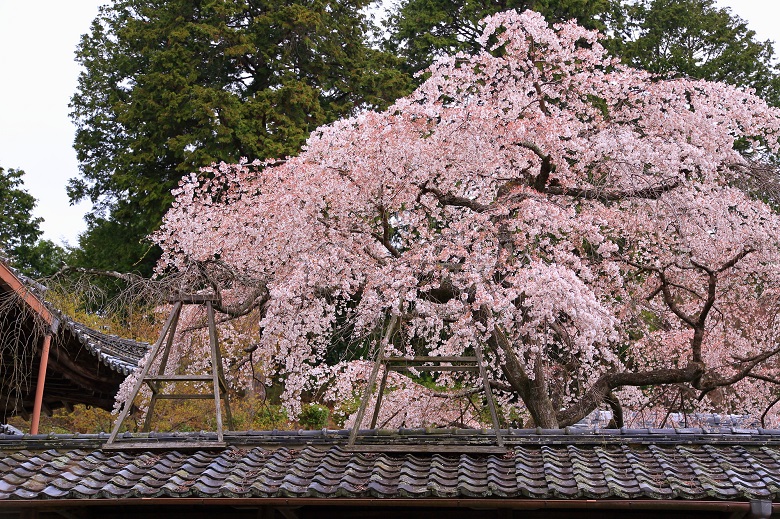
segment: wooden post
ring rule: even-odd
[[[497,442],[500,447],[504,447],[504,444],[500,429],[500,426],[489,380],[487,374],[486,368],[484,364],[483,359],[481,344],[475,344],[475,353],[479,369],[480,375],[482,379],[486,397],[495,431]]]
[[[179,306],[177,311],[174,312],[174,318],[170,325],[168,332],[168,336],[158,370],[158,376],[164,376],[165,370],[170,352],[173,342],[176,328],[178,324],[178,320],[180,315],[181,307]],[[160,388],[157,383],[149,384],[152,394],[144,422],[142,431],[149,432],[151,427],[151,423]]]
[[[209,329],[209,335],[212,366],[212,381],[216,415],[217,437],[219,443],[224,441],[221,409],[220,386],[220,378],[221,366],[218,351],[218,343],[213,306],[212,301],[207,301],[206,304]]]
[[[388,374],[389,370],[385,364],[385,367],[381,383],[379,389],[376,403],[370,427],[373,430],[376,426],[377,422],[384,391],[385,391]]]
[[[389,343],[397,321],[397,316],[393,315],[391,318],[383,339],[379,341],[377,356],[369,378],[368,383],[359,408],[348,440],[348,447],[353,447],[362,421],[365,413],[368,402],[377,378],[379,368],[384,362],[384,350],[387,343]]]
[[[51,342],[51,332],[48,332],[44,338],[43,343],[37,383],[34,404],[33,412],[31,420],[30,434],[34,435],[38,433],[41,411],[42,407],[44,387]]]
[[[59,319],[52,314],[43,302],[31,292],[12,270],[0,260],[0,279],[5,283],[26,303],[28,307],[47,323],[49,328],[43,342],[39,372],[34,403],[34,407],[31,424],[30,434],[37,434],[42,406],[44,386],[52,335],[56,332],[59,326]],[[21,415],[26,414],[23,406]]]

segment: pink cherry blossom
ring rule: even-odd
[[[247,371],[231,371],[247,344],[256,344],[255,370],[286,385],[283,398],[294,415],[303,397],[332,402],[350,400],[365,386],[367,364],[393,321],[387,355],[462,355],[483,347],[503,412],[543,427],[569,426],[599,407],[638,412],[650,408],[747,413],[778,424],[780,364],[780,222],[772,193],[756,180],[777,174],[769,162],[779,152],[780,113],[750,92],[706,81],[660,79],[620,64],[602,49],[597,34],[570,23],[550,27],[539,14],[528,12],[499,14],[484,20],[483,51],[474,56],[458,55],[437,61],[421,88],[383,112],[365,112],[314,131],[301,154],[281,161],[214,165],[182,179],[173,205],[155,238],[164,251],[159,269],[227,269],[233,276],[214,276],[237,304],[248,297],[256,303],[222,326],[231,346],[224,362],[236,385],[247,384]],[[461,400],[440,398],[446,386],[462,391],[479,383],[472,375],[439,375],[436,391],[393,374],[381,421],[391,425],[477,423],[478,415],[462,413]]]

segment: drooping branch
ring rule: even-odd
[[[127,282],[128,284],[135,283],[148,283],[150,280],[134,273],[125,273],[116,271],[87,268],[64,265],[52,276],[54,278],[71,273],[75,273],[92,276],[105,277],[113,278]]]
[[[738,262],[749,254],[756,250],[750,247],[747,247],[716,269],[712,269],[700,263],[693,259],[690,260],[694,266],[710,274],[719,274],[735,266]]]
[[[190,283],[188,276],[192,273],[178,273],[156,279],[150,279],[132,272],[123,272],[90,268],[76,267],[65,265],[58,272],[46,279],[46,284],[51,287],[60,287],[59,290],[80,294],[89,305],[100,307],[104,311],[110,308],[125,308],[139,305],[142,306],[163,304],[175,294],[181,291],[181,287]],[[98,278],[104,278],[124,283],[121,289],[111,288],[115,292],[108,291],[102,286],[93,281]]]
[[[138,274],[88,268],[64,266],[52,279],[75,273],[85,276],[110,278],[122,281],[128,286],[115,296],[113,304],[134,304],[138,303],[152,305],[163,303],[175,298],[180,294],[202,290],[205,283],[218,298],[213,304],[216,311],[224,314],[233,319],[246,315],[256,308],[261,307],[271,298],[266,285],[255,280],[241,277],[235,270],[218,260],[193,262],[194,269],[165,276],[155,279],[146,278]],[[225,304],[222,296],[223,288],[237,284],[250,289],[241,300],[233,304]]]
[[[378,209],[382,226],[382,234],[372,233],[372,236],[380,242],[388,251],[393,257],[397,258],[402,255],[392,243],[391,238],[391,233],[392,229],[389,222],[387,210],[383,206],[379,205]]]
[[[725,165],[727,168],[737,173],[737,183],[743,187],[746,191],[758,194],[760,196],[772,201],[776,204],[780,202],[780,172],[777,166],[747,159],[745,163],[734,163]]]
[[[540,109],[546,116],[550,116],[550,112],[547,106],[544,94],[542,90],[541,85],[538,81],[534,81],[533,85],[536,92],[539,97],[539,103]]]
[[[751,247],[747,247],[716,268],[711,268],[691,258],[689,260],[692,266],[707,275],[707,291],[706,296],[702,296],[687,287],[677,285],[669,279],[666,273],[666,269],[638,263],[627,258],[623,258],[623,261],[640,270],[655,273],[659,278],[660,286],[653,290],[651,297],[661,293],[664,303],[671,311],[694,331],[694,335],[691,341],[692,358],[693,362],[702,362],[702,354],[701,350],[704,336],[706,322],[710,312],[714,306],[716,300],[718,275],[733,267],[741,260],[754,251]],[[703,305],[697,314],[693,315],[686,313],[680,306],[672,291],[672,288],[682,289],[704,300]]]
[[[255,309],[263,307],[270,299],[270,294],[268,290],[265,286],[261,286],[254,289],[239,303],[232,305],[226,305],[221,301],[215,303],[214,307],[216,311],[223,313],[233,318],[241,317],[248,314]]]
[[[461,398],[484,392],[484,387],[475,387],[454,391],[443,391],[430,393],[432,397],[449,399],[454,398]],[[513,387],[508,384],[495,380],[489,380],[492,389],[494,389],[511,393],[514,392]]]
[[[663,269],[650,269],[657,273],[661,282],[661,290],[663,301],[667,306],[675,315],[692,328],[696,329],[697,323],[697,319],[684,312],[679,306],[674,298],[670,288],[671,284],[669,282]]]
[[[751,373],[760,363],[776,355],[780,354],[780,347],[767,351],[753,357],[742,366],[733,375],[726,377],[714,372],[708,372],[694,387],[702,392],[697,399],[701,400],[708,393],[720,387],[729,386],[734,384],[746,378],[753,378],[767,382],[780,384],[780,381],[758,374]]]
[[[760,380],[771,383],[772,384],[780,386],[780,379],[767,376],[755,373],[750,373],[745,377],[748,378],[754,378],[758,380]]]
[[[537,144],[527,141],[521,141],[516,144],[531,151],[541,159],[540,172],[534,179],[532,186],[536,191],[553,195],[566,196],[604,202],[615,201],[638,198],[655,200],[665,193],[670,191],[680,186],[679,180],[674,180],[666,183],[629,190],[616,190],[593,188],[582,188],[547,185],[551,174],[555,171],[555,166],[552,161],[552,156],[545,153]]]
[[[505,361],[501,368],[510,385],[524,400],[530,397],[531,381],[519,359],[518,359],[511,343],[499,326],[494,325],[493,331],[488,340],[488,346],[497,353],[500,351],[505,357]]]
[[[547,186],[547,181],[552,170],[549,161],[549,157],[544,157],[542,161],[542,172],[534,180],[533,189],[543,193],[558,196],[564,196],[604,202],[615,201],[637,198],[656,200],[663,194],[680,186],[679,181],[631,190],[610,190],[594,188],[574,188],[558,186]],[[517,198],[511,197],[499,190],[499,196],[496,201],[490,204],[483,204],[469,198],[444,192],[426,184],[421,187],[421,194],[432,194],[442,206],[465,207],[477,213],[487,212],[499,205]],[[533,146],[540,152],[534,145],[528,143],[528,146]],[[522,197],[527,198],[528,194]]]
[[[555,165],[553,164],[551,155],[544,153],[542,149],[537,144],[527,141],[521,141],[516,144],[531,151],[541,159],[540,172],[534,179],[532,186],[535,190],[541,193],[546,192],[546,187],[550,174],[555,171]]]
[[[778,394],[778,396],[772,401],[771,401],[765,409],[760,418],[760,422],[762,427],[766,427],[765,420],[766,416],[769,412],[776,404],[780,402],[780,394]]]
[[[240,317],[248,314],[255,309],[262,306],[270,300],[270,293],[265,283],[242,275],[220,260],[212,260],[205,262],[196,262],[197,267],[203,279],[207,282],[218,299],[213,305],[215,310],[232,318]],[[239,302],[229,305],[224,303],[223,290],[227,285],[233,287],[237,284],[249,290]],[[215,271],[209,270],[210,266],[216,267]]]
[[[527,192],[519,191],[513,191],[511,187],[520,184],[515,180],[511,180],[497,190],[497,198],[489,204],[483,204],[469,198],[444,192],[436,188],[425,185],[421,186],[420,194],[432,194],[442,206],[461,207],[470,209],[476,213],[483,213],[498,209],[512,203],[517,203],[532,196]]]
[[[697,262],[692,257],[690,260],[692,265],[707,273],[708,278],[707,297],[697,317],[693,326],[694,332],[694,336],[691,343],[694,362],[701,362],[702,358],[701,349],[704,337],[704,332],[707,318],[715,303],[717,283],[719,274],[733,267],[742,259],[754,250],[750,248],[746,248],[716,269],[711,269]],[[663,299],[667,299],[666,292]]]
[[[533,152],[542,160],[549,159],[550,158],[538,145],[532,142],[528,141],[520,141],[516,144],[523,148],[525,148]]]

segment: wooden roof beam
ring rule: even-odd
[[[3,262],[0,262],[0,279],[13,291],[37,314],[50,326],[52,332],[56,332],[59,326],[59,319],[51,313],[41,300],[30,291],[28,287],[24,285],[14,272],[9,269]]]

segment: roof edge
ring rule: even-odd
[[[2,261],[0,261],[0,279],[7,285],[37,314],[48,324],[54,333],[59,328],[59,320],[46,306],[43,301],[32,292],[24,283],[15,272]]]
[[[596,445],[694,445],[699,444],[722,445],[780,445],[780,430],[762,429],[737,429],[732,427],[716,429],[597,429],[593,430],[555,429],[510,429],[502,431],[507,449],[540,446]],[[469,447],[494,445],[495,433],[488,429],[379,429],[375,430],[361,430],[356,446],[393,446],[400,451],[405,447],[430,446],[464,447],[464,453]],[[308,446],[341,446],[346,448],[349,430],[325,430],[271,431],[226,431],[223,436],[229,448],[258,447],[276,448]],[[42,434],[36,435],[0,434],[0,450],[67,448],[89,448],[100,449],[108,439],[108,433],[93,434]],[[208,442],[216,443],[216,434],[208,432],[152,432],[148,433],[123,433],[118,436],[116,443],[131,442],[139,448],[174,450],[183,449],[203,449]],[[226,448],[215,444],[214,449]]]
[[[462,498],[383,498],[331,497],[324,499],[320,497],[281,498],[277,497],[157,497],[148,499],[136,498],[93,499],[67,499],[68,507],[139,506],[225,506],[261,506],[284,507],[291,506],[386,507],[407,507],[490,508],[500,508],[520,510],[567,509],[614,510],[690,510],[720,512],[749,512],[751,503],[759,500],[739,501],[715,501],[711,500],[651,499],[570,499]],[[36,509],[61,508],[64,504],[62,499],[5,500],[3,508]],[[780,503],[772,503],[772,513],[780,512]]]

